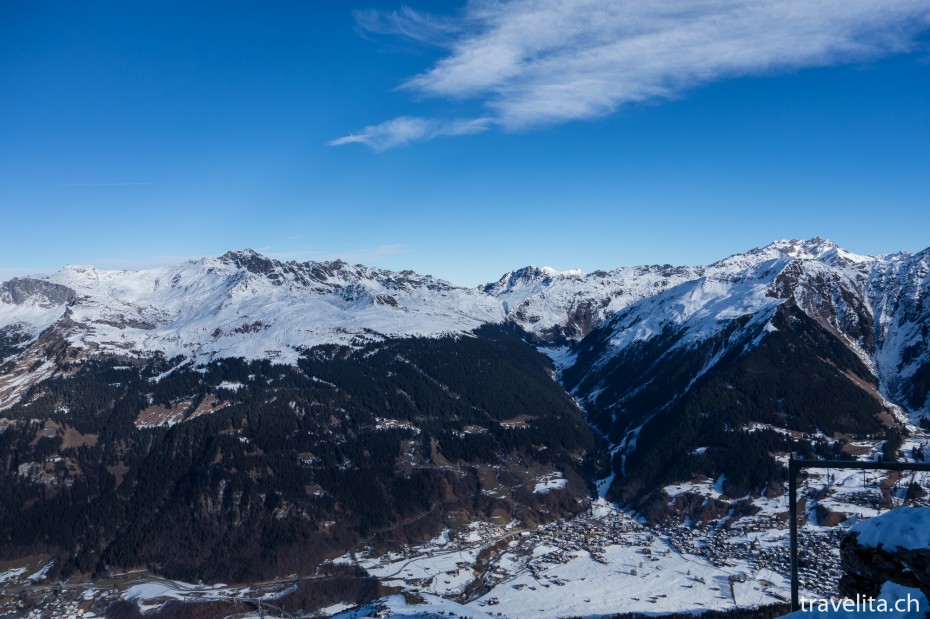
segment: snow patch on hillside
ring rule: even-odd
[[[564,488],[569,481],[563,476],[561,472],[550,473],[537,478],[534,488],[534,493],[543,494],[550,492],[552,490],[556,490]]]

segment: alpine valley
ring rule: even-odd
[[[479,288],[462,288],[428,275],[332,262],[282,262],[248,250],[137,272],[69,266],[51,275],[12,279],[0,285],[0,617],[37,612],[52,616],[176,617],[419,614],[544,617],[756,607],[783,600],[787,575],[785,479],[788,454],[831,459],[923,459],[930,423],[930,251],[861,257],[816,237],[806,241],[780,241],[703,266],[644,266],[586,273],[527,266]],[[802,570],[804,591],[828,594],[838,578],[836,536],[853,521],[904,501],[925,503],[925,477],[810,474],[804,493],[804,543],[819,555],[819,567]]]

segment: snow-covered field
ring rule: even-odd
[[[754,577],[739,583],[740,574],[754,573],[747,563],[737,560],[731,568],[716,568],[705,561],[676,552],[662,538],[654,537],[651,542],[640,545],[612,544],[605,547],[598,561],[587,551],[568,551],[558,546],[540,545],[533,548],[531,558],[538,561],[539,570],[520,569],[522,561],[515,555],[505,556],[502,562],[516,569],[510,577],[470,605],[482,607],[490,604],[506,617],[534,617],[547,618],[600,615],[621,612],[667,612],[754,606],[774,601],[767,591],[785,590],[787,584],[781,575],[765,573],[766,586]],[[550,563],[545,557],[560,554]]]
[[[427,544],[411,548],[402,554],[344,556],[339,562],[355,562],[390,585],[399,586],[412,593],[444,596],[470,609],[464,616],[476,616],[479,611],[515,618],[552,618],[570,616],[592,616],[637,611],[648,613],[748,607],[777,602],[790,588],[783,573],[760,567],[750,559],[732,558],[728,566],[716,566],[702,556],[679,552],[670,541],[671,535],[652,532],[602,499],[586,515],[529,531],[478,523],[457,534],[447,531]],[[758,541],[761,545],[787,547],[783,532],[765,531],[730,540],[735,547],[742,542]],[[497,549],[486,562],[475,563],[479,553],[498,543]]]
[[[585,515],[529,530],[473,522],[470,529],[458,532],[447,531],[427,544],[406,549],[404,553],[345,555],[340,562],[355,562],[386,583],[416,594],[441,596],[470,610],[462,616],[479,611],[519,619],[551,619],[570,616],[595,617],[623,612],[666,613],[754,607],[786,601],[790,590],[788,573],[787,496],[756,499],[758,514],[697,526],[648,527],[600,498]],[[869,517],[889,510],[877,507],[888,479],[876,472],[813,470],[798,489],[808,516],[801,530],[801,556],[816,557],[815,563],[801,569],[802,596],[821,600],[834,594],[839,571],[838,539],[853,524],[863,528]],[[690,492],[720,499],[721,479],[668,486],[669,495]],[[837,527],[823,526],[817,522],[815,496],[826,494],[820,502],[849,517]],[[894,505],[902,505],[904,482],[890,490]],[[537,480],[537,488],[546,489],[560,480],[548,477]],[[915,481],[930,485],[930,475],[914,475]],[[927,536],[919,525],[910,535]],[[415,604],[400,614],[415,613]],[[476,561],[483,549],[484,560]]]
[[[167,600],[187,600],[196,599],[201,600],[218,599],[227,600],[236,597],[240,598],[248,596],[250,592],[250,588],[232,588],[222,584],[212,586],[206,585],[196,585],[179,581],[149,581],[134,585],[125,590],[122,595],[122,599],[136,602],[142,611],[158,608]]]

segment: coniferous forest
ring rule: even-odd
[[[71,373],[40,383],[5,415],[0,437],[0,553],[8,557],[41,551],[55,554],[57,571],[94,574],[113,568],[146,567],[172,578],[240,581],[311,571],[322,559],[338,555],[361,541],[423,539],[455,517],[520,518],[527,522],[548,520],[580,509],[589,490],[585,482],[596,459],[598,442],[570,397],[551,379],[551,362],[508,329],[487,326],[473,336],[395,340],[358,349],[319,347],[307,352],[296,367],[224,358],[199,369],[172,358],[146,364],[91,359],[75,364]],[[535,494],[532,487],[537,474],[559,470],[570,482],[566,493]],[[168,418],[173,423],[146,427],[145,423]]]

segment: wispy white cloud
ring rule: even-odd
[[[331,141],[328,145],[335,146],[353,143],[362,143],[378,151],[405,145],[411,142],[429,140],[436,137],[471,134],[483,132],[488,128],[490,120],[486,118],[442,120],[416,117],[401,116],[377,125],[367,126],[359,132]]]
[[[330,142],[331,146],[358,142],[382,150],[440,136],[476,133],[495,125],[508,131],[606,116],[625,104],[680,96],[686,90],[723,79],[859,61],[914,50],[918,34],[930,27],[930,4],[925,0],[754,0],[672,0],[652,2],[637,0],[471,0],[455,19],[433,17],[408,9],[389,13],[367,12],[356,14],[359,28],[374,34],[390,34],[447,48],[448,53],[428,70],[407,80],[400,88],[425,96],[451,101],[476,100],[488,110],[480,119],[448,121],[402,116]]]
[[[459,21],[453,18],[438,17],[425,13],[418,12],[408,7],[403,7],[399,10],[391,11],[363,10],[355,12],[356,23],[361,34],[399,35],[418,42],[438,46],[446,46],[451,43],[456,35],[460,34],[461,28]]]

